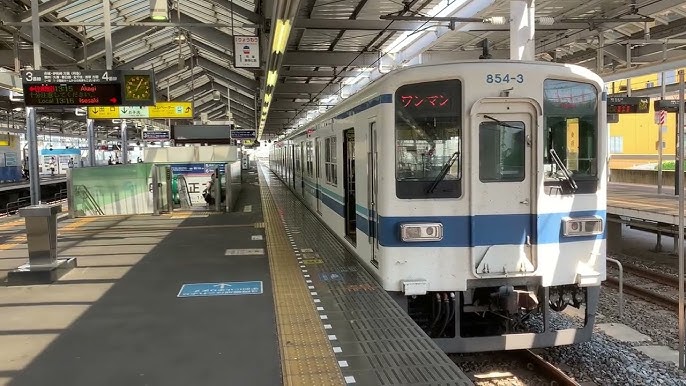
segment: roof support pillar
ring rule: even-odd
[[[534,38],[535,28],[535,20],[534,16],[535,10],[535,0],[510,0],[510,7],[511,20],[510,27],[510,59],[515,60],[520,60],[533,61],[535,53],[535,42]]]

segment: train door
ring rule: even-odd
[[[296,147],[295,145],[291,145],[289,146],[290,150],[290,161],[289,159],[291,173],[290,174],[290,186],[293,190],[295,193],[296,173],[297,175],[296,164]]]
[[[471,233],[472,259],[477,276],[485,277],[523,275],[534,273],[536,266],[533,251],[535,220],[532,210],[535,206],[535,186],[536,176],[533,172],[536,145],[532,141],[537,127],[537,107],[527,100],[485,98],[478,102],[472,111],[471,140],[471,156],[472,172],[470,178]]]
[[[316,138],[315,143],[315,158],[314,162],[315,172],[316,189],[315,193],[316,197],[316,209],[317,213],[321,215],[321,203],[320,182],[320,178],[321,174],[320,169],[320,161],[321,138]]]
[[[290,147],[290,146],[291,145],[286,145],[284,149],[285,149],[285,181],[287,186],[290,185],[291,171]]]
[[[355,184],[355,148],[354,129],[344,130],[343,137],[343,157],[344,173],[343,177],[344,185],[344,210],[346,237],[354,244],[356,244],[356,207]]]
[[[305,177],[307,174],[307,166],[308,164],[306,156],[307,147],[308,141],[301,142],[300,151],[300,175],[301,179],[300,183],[301,187],[301,196],[305,199]]]
[[[369,151],[367,155],[368,169],[368,229],[369,240],[371,249],[371,263],[378,267],[377,255],[379,246],[377,236],[378,223],[377,206],[378,181],[377,170],[377,146],[376,127],[375,122],[369,122]]]

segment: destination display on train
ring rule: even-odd
[[[650,98],[638,97],[607,97],[607,114],[643,113],[648,113],[650,110]]]
[[[155,101],[154,92],[155,88],[152,72],[142,71],[98,70],[64,71],[33,70],[22,71],[22,82],[25,104],[29,106],[141,106],[154,105]]]

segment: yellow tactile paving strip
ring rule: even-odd
[[[26,242],[26,233],[24,232],[10,238],[5,242],[0,245],[0,250],[8,250]],[[71,223],[61,228],[58,227],[58,235],[60,231],[67,231],[74,230],[86,224],[95,220],[97,218],[82,218]]]
[[[277,327],[282,364],[283,384],[287,386],[309,386],[346,385],[319,316],[311,298],[294,253],[283,228],[274,202],[268,189],[264,185],[260,188],[266,227],[266,239],[276,311]]]

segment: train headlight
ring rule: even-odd
[[[402,241],[407,242],[441,241],[443,237],[443,225],[440,223],[406,223],[404,224],[400,224],[400,232]]]
[[[594,216],[592,217],[578,217],[580,218],[563,217],[562,222],[564,236],[585,236],[602,234],[604,230],[602,217]]]

